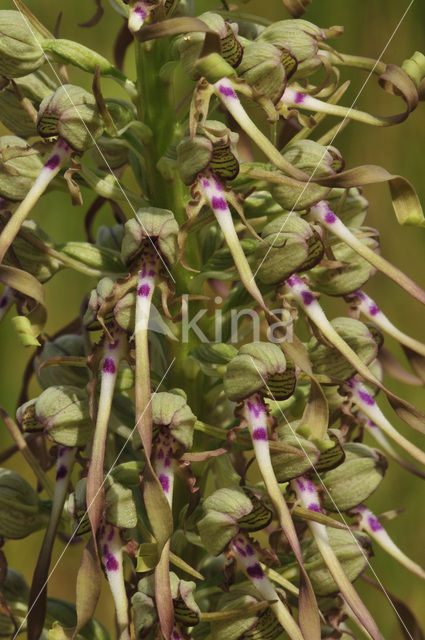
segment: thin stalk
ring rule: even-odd
[[[103,356],[100,392],[93,443],[87,480],[86,495],[88,514],[94,537],[99,526],[102,516],[105,498],[104,477],[104,468],[105,448],[114,391],[120,361],[123,355],[125,344],[125,333],[119,330],[111,330],[111,335],[115,341],[111,343],[106,339],[103,349]]]
[[[355,68],[367,71],[373,71],[375,74],[380,75],[386,71],[386,63],[370,58],[347,54],[345,54],[338,52],[338,54],[328,51],[321,50],[321,55],[327,57],[333,65],[338,65]]]
[[[305,109],[311,111],[353,120],[374,126],[388,126],[392,124],[391,119],[382,118],[375,116],[363,111],[358,110],[352,107],[346,107],[325,102],[290,87],[287,87],[277,106],[278,113],[284,113],[284,108],[289,107]]]
[[[372,511],[363,505],[359,505],[354,510],[360,517],[359,524],[361,529],[368,533],[383,549],[403,566],[410,571],[419,577],[425,580],[425,570],[418,564],[412,560],[395,544]]]
[[[223,103],[232,116],[240,126],[278,169],[292,177],[303,182],[312,179],[302,171],[290,164],[280,153],[249,117],[242,105],[234,89],[232,82],[227,78],[223,78],[213,85],[214,92]]]
[[[352,395],[352,399],[362,412],[373,422],[390,438],[405,451],[420,463],[425,465],[425,452],[416,446],[396,430],[386,418],[377,404],[364,385],[356,378],[352,378],[347,384]]]
[[[48,575],[54,541],[62,514],[74,461],[76,449],[65,447],[59,447],[56,471],[56,480],[51,513],[38,558],[30,591],[28,606],[28,640],[38,640],[42,632],[46,613],[47,597],[47,587]]]
[[[8,415],[4,409],[0,407],[0,414],[8,431],[18,448],[33,471],[40,484],[45,490],[49,497],[53,499],[54,489],[51,481],[41,467],[37,459],[30,449],[23,435],[15,421]]]
[[[213,175],[200,175],[199,183],[221,229],[232,256],[242,282],[247,290],[258,304],[264,309],[265,305],[262,295],[254,279],[253,273],[241,246],[234,225],[233,219],[227,202],[225,196],[225,192],[219,180]]]
[[[117,622],[119,633],[118,640],[130,640],[128,603],[125,585],[123,566],[123,545],[118,527],[107,525],[102,530],[100,541],[103,560],[106,574],[114,601]]]
[[[292,640],[309,640],[304,635],[292,616],[289,610],[280,599],[275,589],[261,567],[257,554],[252,546],[244,536],[241,534],[233,540],[230,548],[241,568],[264,599],[269,602],[270,608],[285,631]]]
[[[300,624],[304,637],[309,640],[320,638],[320,626],[316,599],[309,579],[303,565],[302,555],[299,541],[290,512],[282,493],[272,465],[268,440],[267,419],[267,411],[261,398],[257,393],[244,400],[243,412],[252,440],[256,459],[269,496],[277,513],[279,522],[295,555],[300,567],[300,583],[299,616]]]
[[[369,320],[373,322],[381,329],[396,339],[400,343],[419,354],[425,357],[425,345],[417,340],[405,334],[396,327],[391,322],[378,306],[375,301],[368,296],[362,291],[358,290],[352,295],[359,299],[356,302],[356,306]]]
[[[382,637],[374,620],[362,601],[346,575],[337,557],[330,544],[327,533],[326,526],[313,521],[308,521],[309,528],[314,538],[320,553],[327,567],[339,589],[342,595],[355,614],[359,621],[367,630],[375,640],[382,640]],[[321,512],[320,501],[314,485],[310,480],[303,477],[292,481],[291,485],[296,494],[299,501],[305,508],[317,512]]]
[[[333,233],[342,240],[357,253],[385,275],[396,283],[408,293],[423,304],[425,304],[425,291],[405,274],[373,250],[362,243],[343,223],[334,213],[325,201],[322,201],[310,208],[312,217],[322,223],[324,227]]]
[[[72,149],[64,140],[60,139],[55,146],[52,152],[34,183],[24,199],[20,204],[7,223],[0,235],[0,263],[2,262],[7,251],[18,233],[21,226],[41,196],[62,167],[67,161],[71,155]]]
[[[425,472],[414,465],[408,460],[399,455],[397,451],[392,446],[377,425],[360,411],[359,414],[363,419],[364,426],[368,432],[376,441],[382,450],[390,457],[402,467],[413,474],[425,480]]]

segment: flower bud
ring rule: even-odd
[[[124,225],[122,224],[117,224],[111,227],[109,226],[100,226],[97,232],[96,241],[96,245],[107,248],[115,250],[120,251],[125,230]]]
[[[316,465],[320,457],[320,452],[314,443],[295,432],[301,421],[296,421],[288,425],[281,425],[275,432],[277,436],[277,443],[281,443],[295,447],[299,450],[302,455],[297,455],[294,453],[271,451],[271,455],[272,465],[278,482],[286,482],[292,479],[300,476]]]
[[[377,488],[383,479],[387,466],[387,462],[384,456],[378,451],[360,443],[348,443],[343,446],[345,454],[345,461],[335,468],[320,475],[327,490],[324,494],[323,498],[325,509],[332,511],[347,511],[365,501]]]
[[[354,187],[347,189],[334,188],[327,196],[329,206],[332,211],[338,210],[338,216],[347,227],[358,227],[362,226],[366,217],[369,203],[358,188]]]
[[[330,544],[350,582],[354,582],[369,564],[368,559],[372,554],[371,542],[368,536],[355,532],[327,527],[326,529]],[[338,592],[339,588],[332,578],[313,537],[301,542],[301,546],[304,564],[316,595],[325,596]]]
[[[185,184],[190,185],[196,180],[197,175],[208,169],[212,170],[220,180],[233,180],[239,172],[239,163],[236,146],[240,137],[220,122],[208,120],[203,126],[198,128],[198,133],[193,140],[189,137],[185,137],[177,146],[177,160],[178,168],[181,178]]]
[[[47,388],[38,398],[35,405],[35,417],[42,426],[47,437],[58,444],[69,447],[84,446],[90,442],[93,436],[93,425],[89,411],[89,403],[87,392],[81,388],[69,385],[59,385]]]
[[[104,301],[112,292],[114,284],[114,280],[108,276],[104,278],[100,279],[95,289],[91,291],[86,311],[83,318],[84,325],[91,328],[95,328],[97,324],[97,314],[101,305]]]
[[[43,163],[39,155],[32,151],[27,142],[16,136],[2,136],[0,139],[0,196],[6,200],[17,201],[23,200],[35,181],[43,167]]]
[[[24,621],[28,607],[29,588],[22,574],[8,567],[6,576],[1,588],[3,597],[6,604],[11,615],[9,615],[2,605],[0,609],[0,637],[9,638],[15,634],[16,628],[14,621],[19,627]],[[24,623],[22,630],[24,631],[26,627]]]
[[[25,271],[37,278],[41,283],[45,283],[62,268],[60,262],[29,242],[27,238],[30,236],[36,240],[43,242],[46,245],[52,247],[53,243],[47,235],[33,220],[24,220],[20,231],[13,242],[13,254],[10,250],[4,259],[4,263],[13,266],[18,265]],[[3,226],[0,220],[0,228]]]
[[[163,426],[167,427],[174,438],[186,449],[191,449],[193,442],[193,434],[196,418],[187,403],[185,398],[180,394],[167,392],[157,392],[152,397],[152,420],[154,427],[158,428]]]
[[[322,293],[333,296],[342,296],[353,292],[361,288],[376,273],[376,268],[358,254],[344,242],[339,242],[331,246],[335,261],[340,264],[334,266],[324,265],[318,265],[308,273],[313,287]],[[377,253],[379,249],[379,244],[375,238],[367,237],[365,238],[359,238],[364,245]]]
[[[260,265],[258,269],[258,279],[265,284],[277,284],[285,280],[296,271],[303,271],[309,269],[322,259],[324,249],[319,235],[308,222],[296,215],[289,213],[276,218],[265,226],[261,233],[265,243],[259,244],[255,254],[256,262]]]
[[[283,211],[281,208],[272,197],[268,191],[255,191],[244,199],[244,213],[246,218],[252,218],[264,216],[269,217],[279,214]]]
[[[236,23],[229,24],[218,14],[211,12],[207,12],[198,16],[204,23],[219,35],[221,47],[221,56],[231,67],[236,68],[242,59],[243,51],[242,46],[237,37],[237,27]],[[194,32],[179,39],[177,45],[182,65],[184,70],[192,79],[196,79],[200,77],[195,65],[199,58],[203,48],[205,37],[205,33],[198,33]]]
[[[140,482],[140,475],[143,469],[143,463],[136,461],[132,460],[120,464],[114,467],[111,472],[111,476],[118,482],[126,487],[134,487],[139,486]]]
[[[369,328],[363,323],[353,318],[339,317],[331,320],[331,324],[336,331],[364,363],[368,365],[376,358],[378,351],[378,346]],[[342,380],[346,380],[354,375],[355,371],[354,367],[349,363],[341,353],[334,348],[318,341],[316,337],[312,337],[307,346],[314,373],[318,374],[322,374]]]
[[[125,273],[125,267],[120,258],[119,252],[117,251],[98,246],[88,242],[69,241],[65,243],[57,246],[57,250],[76,261],[80,262],[83,265],[105,272],[121,274]]]
[[[26,537],[35,531],[39,530],[46,526],[49,518],[48,511],[43,504],[35,490],[30,486],[28,482],[17,473],[4,468],[0,468],[0,536],[6,539],[18,539]]]
[[[242,640],[246,639],[259,640],[277,640],[282,634],[282,628],[271,609],[269,608],[254,612],[249,611],[250,606],[257,604],[264,599],[261,595],[252,585],[239,585],[221,597],[219,603],[219,610],[223,612],[227,610],[247,610],[246,616],[230,620],[213,622],[211,625],[211,635],[217,640]]]
[[[85,342],[82,336],[74,334],[65,334],[57,338],[53,341],[46,341],[40,355],[36,358],[34,367],[40,386],[45,389],[56,384],[65,385],[71,385],[81,387],[85,387],[89,380],[89,376],[88,369],[84,367],[70,366],[45,366],[39,371],[40,366],[44,362],[53,358],[73,356],[83,358],[86,356],[85,347]]]
[[[136,216],[126,223],[121,249],[121,257],[124,264],[128,265],[138,254],[147,241],[151,247],[151,240],[157,246],[162,256],[170,266],[173,266],[177,260],[178,252],[177,240],[178,226],[173,213],[169,210],[152,207],[146,207],[137,211]]]
[[[12,86],[9,83],[0,93],[0,120],[10,131],[19,136],[26,138],[37,135],[36,126],[20,103]],[[56,88],[55,84],[41,71],[37,71],[20,78],[16,78],[14,82],[23,96],[31,101],[36,110],[38,110],[41,100],[53,92]]]
[[[196,586],[195,582],[182,580],[173,572],[170,572],[170,585],[174,608],[174,612],[175,620],[186,627],[192,627],[198,624],[200,620],[200,610],[195,600],[193,594]]]
[[[402,70],[412,79],[418,89],[422,81],[425,77],[425,56],[421,52],[417,51],[408,59],[404,60],[401,66]]]
[[[152,629],[158,620],[154,597],[154,591],[153,576],[148,576],[139,580],[137,592],[132,596],[131,600],[134,616],[134,629],[136,638],[145,638]]]
[[[267,42],[257,41],[245,47],[243,57],[241,62],[237,69],[238,75],[246,81],[258,94],[266,96],[274,103],[278,102],[282,95],[286,86],[287,78],[294,70],[296,66],[296,60],[289,54],[288,50],[283,50]]]
[[[2,10],[0,13],[0,74],[8,78],[20,77],[35,71],[45,62],[44,54],[41,45],[43,38],[33,27],[29,29],[25,18],[20,12],[11,10]]]
[[[299,63],[314,57],[318,50],[318,41],[325,39],[325,35],[324,31],[315,25],[305,20],[298,19],[296,20],[284,20],[276,22],[265,28],[258,37],[258,41],[264,41],[288,50],[293,54]]]
[[[275,343],[256,342],[242,346],[237,356],[228,364],[224,378],[224,387],[227,397],[231,400],[239,402],[259,391],[267,395],[271,392],[276,400],[282,400],[293,392],[293,372],[286,369],[286,360],[280,348]]]
[[[300,140],[290,145],[283,153],[283,158],[292,165],[310,175],[317,177],[324,177],[333,175],[342,168],[343,162],[339,152],[333,147],[326,147],[311,140]],[[270,191],[274,199],[285,209],[299,211],[309,207],[318,201],[324,199],[329,191],[328,187],[321,186],[312,182],[308,184],[300,183],[300,186],[292,186],[280,184],[270,184]]]
[[[272,518],[272,513],[257,499],[252,494],[238,487],[228,487],[216,491],[206,499],[203,504],[204,517],[198,522],[198,529],[203,543],[209,554],[218,555],[223,551],[240,530],[249,531],[257,531],[267,526]]]
[[[44,99],[40,105],[37,123],[37,130],[40,136],[44,138],[59,136],[77,152],[82,153],[94,145],[96,139],[102,135],[104,128],[103,120],[98,112],[96,102],[92,94],[77,86],[68,84],[61,86],[56,92]]]
[[[101,136],[97,141],[96,147],[93,147],[89,152],[98,169],[105,171],[110,171],[110,169],[118,169],[129,163],[129,150],[125,143],[120,139]]]

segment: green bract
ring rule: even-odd
[[[0,15],[0,74],[8,78],[14,78],[23,76],[37,70],[45,61],[44,53],[41,44],[43,37],[33,28],[29,28],[28,23],[23,14],[17,11],[7,10],[1,10]]]

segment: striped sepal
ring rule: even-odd
[[[282,54],[280,58],[282,63],[285,68],[287,78],[293,75],[293,74],[297,68],[298,62],[294,55],[290,50],[285,48],[281,48]]]
[[[321,454],[319,459],[315,466],[315,470],[321,472],[329,470],[334,468],[338,466],[343,462],[345,458],[345,454],[343,449],[336,436],[329,432],[330,439],[334,441],[335,445],[334,447],[325,451]]]
[[[58,135],[58,127],[59,115],[52,113],[45,113],[39,120],[37,124],[37,129],[39,134],[43,137],[49,138]]]
[[[210,162],[210,169],[216,174],[218,178],[225,180],[232,180],[239,174],[239,162],[230,150],[229,145],[224,145],[222,146],[215,146],[214,149],[212,158]]]
[[[174,613],[176,621],[188,627],[194,626],[198,624],[200,619],[199,614],[195,611],[189,608],[181,597],[173,601],[174,609]]]
[[[225,37],[220,39],[221,47],[221,54],[224,59],[229,64],[235,69],[240,63],[242,59],[243,53],[243,48],[241,44],[237,39],[233,31],[230,26],[226,23],[227,32]]]
[[[268,526],[273,518],[272,512],[265,506],[263,502],[256,497],[250,490],[243,486],[244,491],[250,499],[253,505],[252,511],[238,520],[238,524],[241,530],[250,531],[258,531]]]
[[[243,636],[244,640],[274,640],[282,635],[282,629],[281,625],[270,608],[267,608],[260,616],[256,625],[250,630],[245,632]]]
[[[287,367],[285,371],[268,377],[267,381],[267,385],[263,388],[262,393],[271,399],[280,400],[284,400],[291,396],[295,389],[296,381],[295,370],[291,363],[287,361]]]

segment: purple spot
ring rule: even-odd
[[[157,459],[163,459],[164,457],[164,452],[162,448],[160,450],[159,448],[157,455]]]
[[[138,15],[143,19],[147,18],[146,17],[146,12],[141,8],[143,7],[138,6],[134,8],[133,13],[137,14]]]
[[[362,291],[359,290],[355,291],[354,294],[352,294],[358,297],[362,300],[366,300],[366,296]]]
[[[301,479],[297,478],[296,481],[296,483],[301,491],[303,491],[305,490],[305,486],[303,481]]]
[[[167,456],[164,461],[164,466],[166,467],[170,467],[171,465],[171,461],[170,457]]]
[[[176,640],[180,640],[181,637],[179,633],[176,630],[172,632],[174,633],[172,634],[174,639]]]
[[[112,541],[112,540],[114,536],[114,528],[112,525],[110,528],[110,531],[108,535],[108,541]]]
[[[247,573],[251,578],[256,579],[261,579],[265,576],[264,575],[263,571],[259,563],[255,563],[255,564],[247,568]]]
[[[359,390],[358,393],[360,399],[368,405],[371,406],[375,404],[375,402],[373,398],[369,393],[365,391]]]
[[[303,284],[302,280],[297,276],[296,275],[292,275],[291,277],[286,280],[287,284],[292,287],[298,284]]]
[[[56,476],[56,480],[60,480],[66,477],[67,473],[67,467],[64,465],[60,465],[57,470]]]
[[[116,367],[113,359],[108,357],[104,359],[103,364],[102,370],[104,374],[105,373],[114,374],[116,371]]]
[[[109,344],[109,349],[111,350],[115,350],[118,346],[120,342],[119,339],[118,339],[113,342]]]
[[[7,296],[3,296],[0,300],[0,308],[4,308],[7,304],[8,301]]]
[[[151,288],[150,287],[148,284],[143,284],[138,288],[137,295],[143,297],[148,297],[150,293]]]
[[[306,96],[303,93],[297,92],[295,94],[295,100],[294,100],[296,104],[300,104],[300,103],[304,102]]]
[[[119,568],[119,564],[116,558],[112,554],[108,554],[105,558],[105,565],[106,569],[108,572],[117,571]]]
[[[209,181],[207,180],[202,180],[202,187],[204,188],[208,188],[210,185]]]
[[[61,160],[59,155],[57,154],[52,155],[47,161],[45,165],[45,168],[51,170],[55,170],[60,164]]]
[[[68,449],[68,447],[64,446],[60,447],[59,446],[58,454],[58,458],[62,457],[67,451]]]
[[[253,439],[257,441],[267,441],[268,439],[267,430],[264,428],[258,428],[253,431]]]
[[[102,548],[102,552],[104,556],[108,555],[109,553],[109,548],[107,544],[104,544]]]
[[[218,210],[223,211],[227,209],[227,204],[225,199],[221,197],[218,197],[214,196],[211,201],[212,207],[214,210]]]
[[[168,450],[168,455],[171,456],[172,456],[173,452],[173,450],[171,446]]]
[[[219,92],[225,97],[227,97],[237,99],[237,96],[235,92],[232,87],[228,87],[223,85],[219,85]]]
[[[314,484],[311,480],[307,480],[307,491],[311,492],[309,493],[313,493],[315,492],[315,488]]]
[[[166,475],[162,474],[159,475],[159,480],[163,489],[164,493],[168,493],[169,489],[169,479]]]
[[[375,532],[383,529],[383,527],[375,516],[369,516],[368,519],[368,524],[372,531]]]
[[[321,509],[319,505],[315,503],[312,503],[308,505],[307,509],[311,511],[318,512],[316,513],[321,513]]]
[[[242,557],[246,557],[246,552],[243,547],[242,547],[238,544],[235,541],[234,545],[238,552]]]
[[[247,556],[253,556],[255,552],[254,552],[253,548],[249,545],[247,545],[246,548],[246,552]]]
[[[337,218],[335,214],[330,210],[328,210],[325,216],[325,222],[329,224],[332,224],[336,222]]]
[[[156,271],[152,269],[150,271],[149,269],[148,276],[153,277],[155,277],[156,273]]]
[[[309,306],[313,301],[314,303],[314,295],[309,291],[305,291],[305,290],[301,292],[301,296],[304,304],[307,306]]]
[[[374,302],[369,308],[369,313],[373,316],[377,315],[380,311],[378,307]]]
[[[263,412],[263,408],[261,404],[256,405],[248,400],[247,404],[248,410],[253,414],[255,418],[258,418],[261,414]]]

